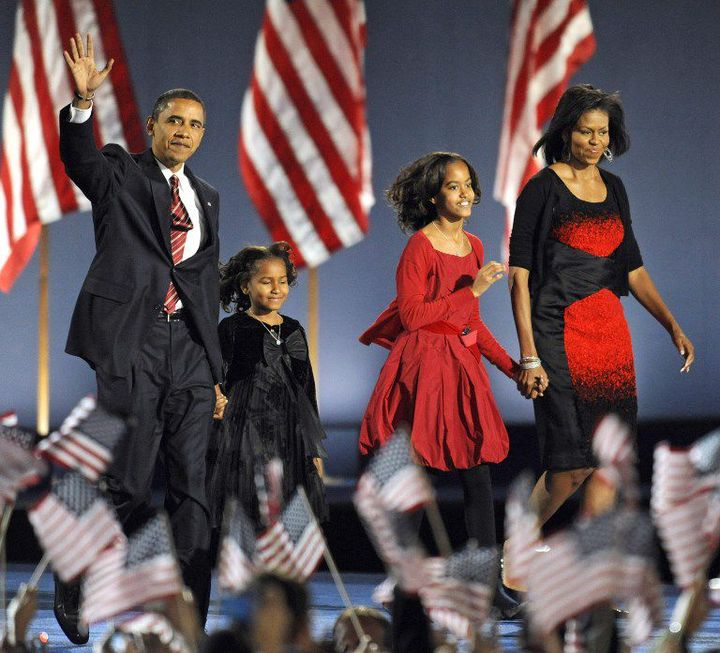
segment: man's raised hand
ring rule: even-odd
[[[77,33],[70,41],[70,52],[64,50],[64,57],[73,77],[76,93],[86,101],[91,99],[95,91],[103,82],[111,70],[114,63],[113,59],[109,60],[104,69],[98,71],[94,59],[94,51],[92,37],[88,32],[87,37],[87,47],[84,46],[81,35]]]

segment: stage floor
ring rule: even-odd
[[[38,611],[29,633],[35,635],[44,631],[49,635],[49,650],[53,652],[71,651],[79,653],[91,653],[92,641],[101,637],[107,628],[106,624],[95,625],[91,630],[91,642],[84,646],[73,646],[68,643],[56,622],[52,612],[53,586],[51,573],[45,573],[41,579]],[[338,614],[343,608],[342,601],[328,573],[317,573],[311,584],[313,611],[313,630],[317,637],[322,637],[329,633]],[[346,573],[343,577],[352,601],[356,605],[371,604],[371,593],[383,577],[376,574]],[[706,652],[720,648],[720,610],[716,609],[711,614],[693,640],[690,649],[693,653]],[[520,621],[504,621],[499,624],[501,643],[505,651],[519,651]],[[32,565],[10,565],[7,575],[7,589],[9,597],[14,595],[20,583],[28,580],[32,571]],[[209,633],[227,623],[229,615],[220,613],[218,600],[214,591],[208,622]],[[666,604],[666,623],[677,597],[677,591],[669,586],[665,586]],[[652,647],[652,641],[634,650],[648,653]]]

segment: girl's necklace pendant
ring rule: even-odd
[[[281,337],[281,329],[282,323],[277,324],[278,330],[277,334],[263,321],[253,313],[249,309],[248,313],[261,324],[273,340],[276,346],[280,346],[283,341]]]

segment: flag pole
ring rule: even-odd
[[[309,357],[315,380],[316,397],[319,397],[319,290],[318,267],[308,267],[308,317],[307,326]],[[321,477],[325,477],[324,462],[322,458],[318,458],[314,461]]]
[[[4,506],[2,516],[2,520],[0,524],[0,616],[6,615],[6,580],[7,562],[5,541],[11,515],[13,511],[14,504],[11,503]]]
[[[429,521],[439,553],[442,557],[449,558],[452,554],[452,547],[439,510],[436,498],[433,498],[429,503],[425,504],[425,511]]]
[[[360,644],[364,644],[369,642],[369,638],[365,633],[355,611],[354,606],[348,594],[323,533],[313,511],[310,503],[303,486],[299,485],[297,491],[303,502],[307,511],[311,516],[317,527],[323,544],[323,555],[329,570],[345,606],[349,611],[350,619]]]
[[[37,393],[37,423],[36,430],[42,436],[46,436],[49,432],[49,303],[48,292],[49,248],[49,234],[47,225],[42,225],[41,230],[39,244],[40,267],[39,280],[38,342],[38,370]]]
[[[36,588],[43,574],[48,566],[50,562],[49,554],[45,553],[33,572],[33,573],[27,585],[30,588]]]

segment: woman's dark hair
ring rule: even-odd
[[[609,148],[614,158],[620,156],[630,148],[630,140],[624,124],[624,112],[618,91],[607,93],[588,84],[571,86],[561,96],[548,128],[532,149],[534,155],[542,149],[547,164],[568,160],[570,133],[586,111],[599,110],[607,113],[609,120]]]
[[[474,204],[479,203],[481,195],[477,174],[471,163],[459,154],[448,152],[433,152],[422,157],[402,168],[394,182],[385,192],[387,200],[397,214],[397,220],[403,231],[415,232],[419,230],[437,217],[436,207],[430,200],[439,194],[444,181],[448,164],[459,161],[467,165],[475,195]]]
[[[287,242],[279,241],[267,246],[247,246],[230,258],[228,262],[220,265],[220,302],[223,309],[227,312],[241,312],[250,308],[250,297],[242,292],[243,286],[247,285],[257,270],[261,261],[271,259],[279,259],[284,262],[289,286],[295,285],[297,277],[297,272],[291,257],[292,248]]]

